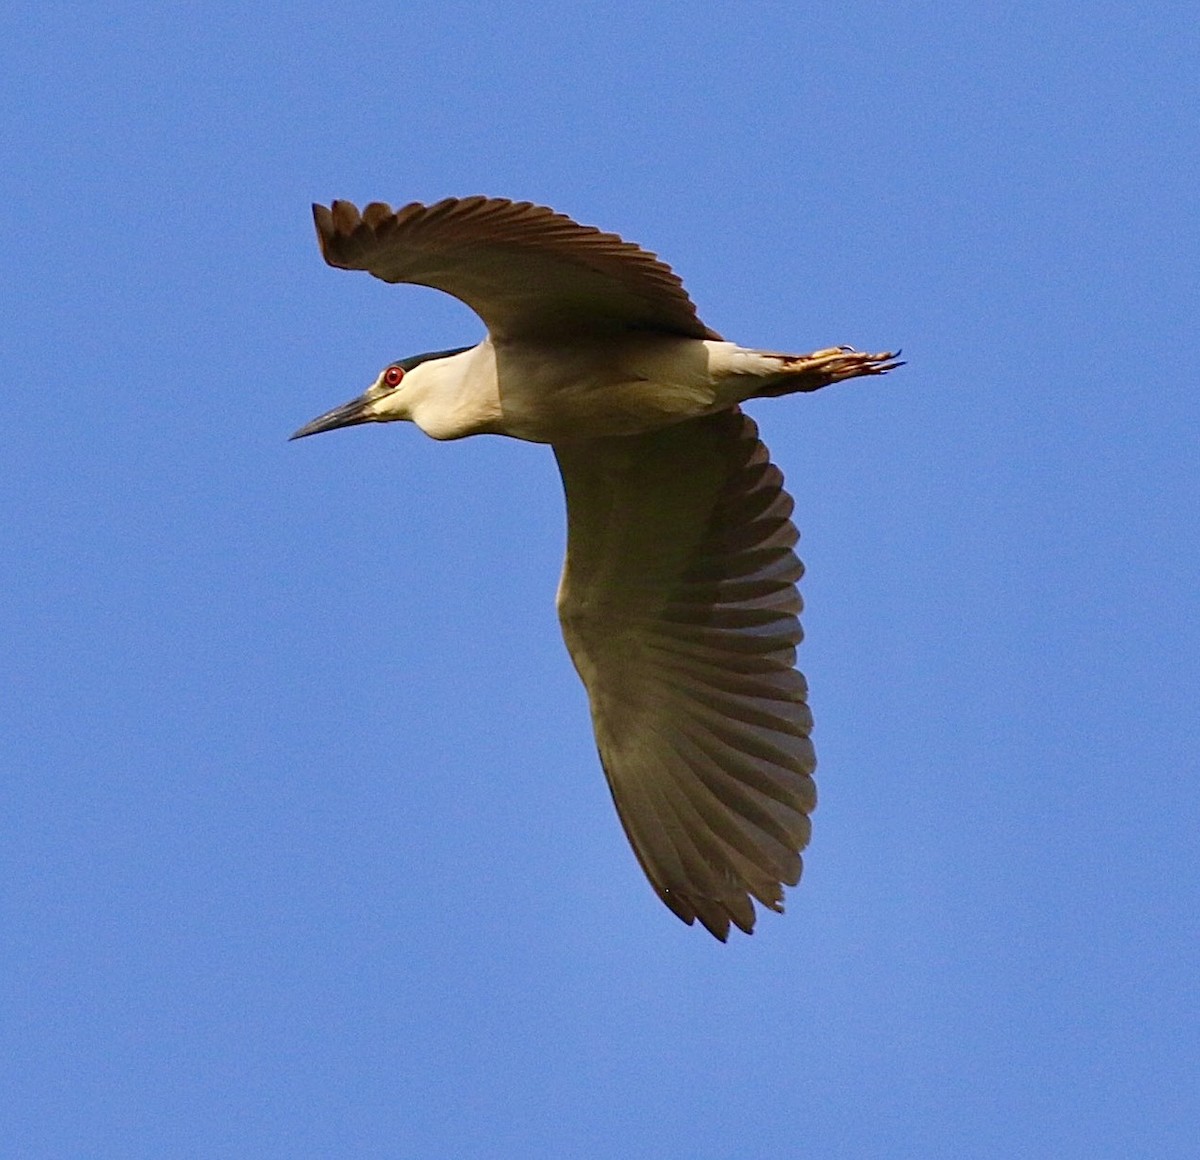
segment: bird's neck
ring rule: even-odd
[[[437,440],[452,440],[475,434],[497,432],[501,416],[494,352],[489,341],[456,355],[422,364],[411,372],[406,383],[412,421],[426,434]]]

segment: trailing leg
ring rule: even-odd
[[[793,393],[815,391],[833,383],[857,377],[883,374],[903,364],[896,360],[899,352],[864,353],[845,346],[825,349],[805,355],[759,352],[759,366],[752,372],[761,377],[761,382],[747,397],[777,397]]]

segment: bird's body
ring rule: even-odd
[[[568,549],[557,602],[565,640],[588,693],[599,751],[619,814],[642,867],[662,899],[688,924],[696,918],[723,940],[732,922],[749,933],[754,924],[753,899],[782,910],[782,885],[798,882],[815,794],[805,683],[793,667],[800,634],[792,503],[740,403],[746,399],[815,390],[834,381],[891,370],[892,354],[865,355],[840,346],[800,356],[740,347],[703,326],[677,277],[651,253],[544,208],[500,199],[472,198],[392,209],[376,202],[360,213],[346,202],[314,207],[319,239],[329,264],[445,290],[477,310],[490,332],[478,346],[397,361],[386,368],[363,396],[308,423],[294,437],[359,423],[409,419],[436,440],[491,432],[554,446],[568,503]]]
[[[606,337],[564,345],[545,341],[494,342],[489,338],[474,347],[421,366],[421,371],[409,377],[405,415],[433,439],[446,440],[477,434],[501,434],[532,442],[552,444],[576,438],[634,435],[729,408],[794,371],[795,357],[753,350],[722,341],[636,333],[617,339]],[[846,361],[846,351],[823,352],[830,361]]]

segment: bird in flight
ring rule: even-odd
[[[439,441],[488,432],[551,445],[560,469],[568,512],[567,551],[556,602],[565,642],[587,692],[600,760],[625,833],[656,894],[680,918],[726,941],[731,924],[750,934],[758,904],[782,912],[784,886],[798,884],[816,798],[807,685],[795,666],[801,604],[791,499],[742,401],[812,391],[848,378],[885,373],[899,365],[893,352],[866,354],[842,345],[802,355],[750,349],[725,340],[701,321],[678,276],[651,252],[540,205],[478,196],[393,209],[385,203],[313,205],[319,245],[328,265],[445,291],[476,311],[488,333],[478,345],[410,356],[387,365],[364,394],[300,427],[292,439],[362,423],[408,420]]]

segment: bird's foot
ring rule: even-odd
[[[830,383],[865,375],[880,375],[905,364],[897,359],[901,351],[873,353],[861,352],[850,346],[841,346],[820,350],[804,356],[796,356],[792,371],[807,372],[822,376]]]
[[[897,359],[900,352],[861,353],[848,345],[824,349],[804,355],[772,355],[779,365],[779,377],[769,388],[758,393],[760,397],[769,396],[773,397],[798,392],[811,392],[833,383],[857,377],[884,374],[905,364]]]

